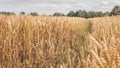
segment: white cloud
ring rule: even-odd
[[[119,5],[120,5],[120,0],[116,0],[110,1],[112,0],[105,0],[107,1],[102,1],[101,0],[100,5],[107,6],[109,6],[114,5],[112,6]]]
[[[80,7],[84,7],[87,6],[87,5],[83,3],[78,3],[80,4],[76,4]]]
[[[111,4],[116,5],[120,5],[120,1],[116,0],[112,2],[111,3]]]
[[[104,5],[109,5],[111,3],[107,1],[103,1],[99,4]]]
[[[92,11],[93,10],[97,10],[97,7],[100,7],[99,11],[100,10],[104,10],[108,11],[108,9],[110,10],[114,5],[118,5],[120,4],[120,0],[112,0],[114,1],[108,0],[103,0],[105,1],[101,0],[103,1],[97,0],[88,0],[90,1],[86,0],[0,0],[0,11],[5,11],[3,10],[8,11],[22,12],[20,11],[30,12],[34,11],[42,13],[43,12],[47,13],[52,12],[58,11],[63,12],[65,13],[70,11],[71,10],[77,10],[81,9],[84,10],[88,10]]]

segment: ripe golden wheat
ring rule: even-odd
[[[120,16],[113,17],[109,17],[95,18],[87,20],[83,18],[65,17],[44,17],[38,16],[34,17],[30,16],[12,16],[0,15],[0,68],[119,68],[120,66],[120,38],[120,22],[119,20]]]

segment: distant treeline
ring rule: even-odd
[[[17,15],[13,12],[7,12],[3,11],[1,12],[0,13],[0,14],[9,15]],[[36,12],[32,12],[29,14],[28,15],[36,16],[40,15]],[[22,12],[18,15],[26,15],[26,13],[24,12]]]
[[[6,12],[2,11],[1,13],[0,11],[0,14],[11,15],[17,15],[13,12]]]
[[[100,12],[90,11],[80,10],[73,12],[75,11],[71,11],[66,15],[62,13],[56,12],[52,15],[49,16],[63,16],[74,17],[78,17],[89,18],[100,17],[107,16],[120,15],[120,6],[115,6],[112,10],[111,12],[106,12],[98,11]],[[13,12],[6,12],[2,11],[4,12],[0,12],[0,14],[11,15],[17,15]],[[29,14],[28,15],[36,16],[40,15],[36,12],[32,12]],[[26,13],[24,12],[22,12],[18,15],[26,15]],[[47,16],[46,14],[45,16]]]
[[[74,17],[78,17],[89,18],[100,17],[107,16],[120,15],[120,6],[115,6],[112,10],[111,12],[106,12],[98,11],[100,12],[91,11],[79,10],[75,12],[74,11],[70,11],[67,15],[65,15],[62,13],[57,12],[52,15],[55,16],[63,16]]]

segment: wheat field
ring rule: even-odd
[[[10,16],[4,15],[0,15],[0,68],[120,68],[120,20],[119,22],[120,16],[103,17],[99,18],[95,18],[87,19],[75,17],[55,17],[35,16],[36,17],[25,15],[16,16],[12,15]]]

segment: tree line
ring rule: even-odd
[[[6,12],[2,11],[1,13],[0,11],[0,14],[9,15],[17,15],[13,12]]]
[[[99,12],[91,11],[80,10],[76,11],[71,11],[67,14],[66,15],[62,13],[56,12],[52,15],[49,16],[63,16],[74,17],[78,17],[89,18],[100,17],[107,16],[120,15],[120,6],[114,6],[114,7],[111,12],[107,12],[97,11]],[[17,15],[13,12],[0,12],[0,14],[11,15]],[[32,12],[29,14],[28,15],[36,16],[40,15],[36,12]],[[20,12],[19,16],[20,15],[26,15],[26,13],[24,12]],[[46,14],[46,16],[47,16],[47,15]]]
[[[0,14],[9,15],[17,15],[13,12],[7,12],[3,11],[1,12],[0,13]],[[28,15],[36,16],[40,15],[36,12],[32,12],[29,14]],[[20,15],[26,15],[26,13],[24,12],[20,12],[19,16]]]
[[[75,12],[74,11],[70,11],[67,15],[65,15],[62,13],[56,12],[52,15],[55,16],[63,16],[74,17],[78,17],[89,18],[100,17],[107,16],[120,15],[120,6],[115,6],[112,10],[111,12],[107,12],[97,11],[99,12],[91,11],[79,10]]]

